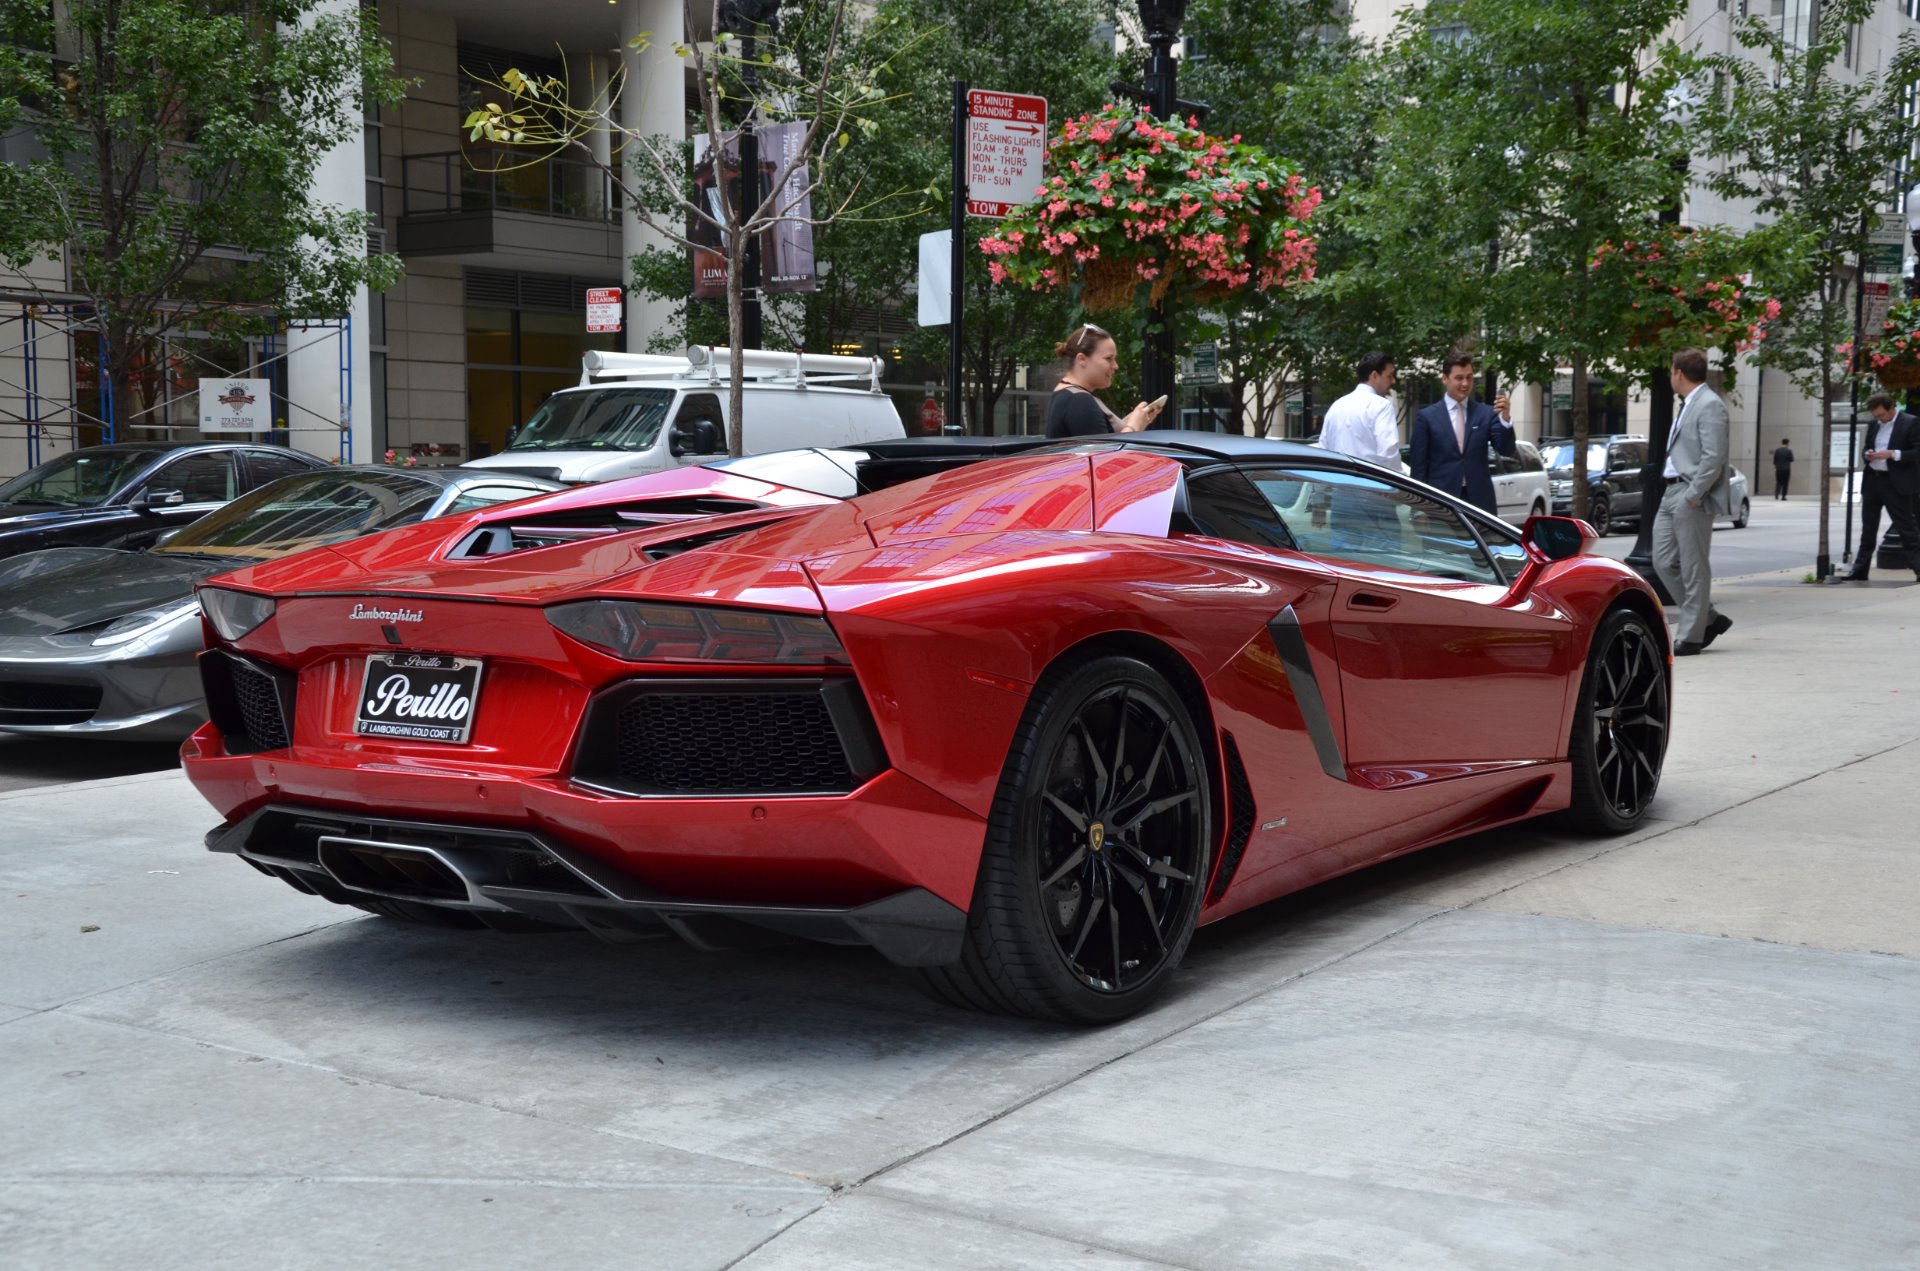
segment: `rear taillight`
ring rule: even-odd
[[[599,600],[557,605],[546,610],[550,623],[572,638],[626,661],[743,663],[770,665],[848,666],[847,653],[823,618],[765,611]]]

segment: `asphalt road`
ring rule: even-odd
[[[164,770],[176,766],[178,749],[175,745],[29,738],[0,734],[0,791]],[[1764,498],[1754,504],[1749,525],[1739,531],[1723,525],[1715,533],[1712,561],[1715,578],[1732,578],[1790,568],[1813,569],[1818,507],[1811,499],[1799,498],[1783,504]],[[1634,533],[1630,528],[1601,540],[1599,551],[1622,560],[1633,547]],[[1837,504],[1832,510],[1831,537],[1835,567],[1839,569],[1844,509]]]

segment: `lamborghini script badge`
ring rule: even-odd
[[[1088,830],[1088,840],[1090,849],[1096,853],[1101,852],[1105,837],[1105,828],[1102,822],[1096,821],[1091,823]]]

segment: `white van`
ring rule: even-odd
[[[578,484],[649,474],[726,455],[730,362],[728,349],[693,346],[684,357],[590,351],[584,355],[581,384],[552,394],[514,435],[504,451],[460,465],[467,468],[508,470]],[[744,450],[749,454],[808,447],[831,448],[906,435],[895,405],[880,389],[881,360],[874,358],[743,350]]]

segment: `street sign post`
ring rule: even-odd
[[[618,332],[622,324],[622,289],[617,287],[604,288],[591,288],[586,290],[586,328],[589,333]]]
[[[1187,364],[1181,377],[1184,383],[1197,386],[1219,385],[1220,381],[1217,343],[1209,341],[1195,344],[1191,356],[1185,360]]]
[[[966,186],[968,215],[1001,218],[1032,200],[1043,178],[1047,138],[1048,102],[1042,97],[975,89],[967,93]]]
[[[1865,337],[1870,340],[1877,337],[1886,319],[1891,300],[1891,284],[1887,282],[1870,282],[1862,283],[1864,304],[1862,326]]]
[[[1906,227],[1901,219],[1890,216],[1882,216],[1875,228],[1870,231],[1868,249],[1862,257],[1866,273],[1899,278],[1903,273],[1907,246]]]

